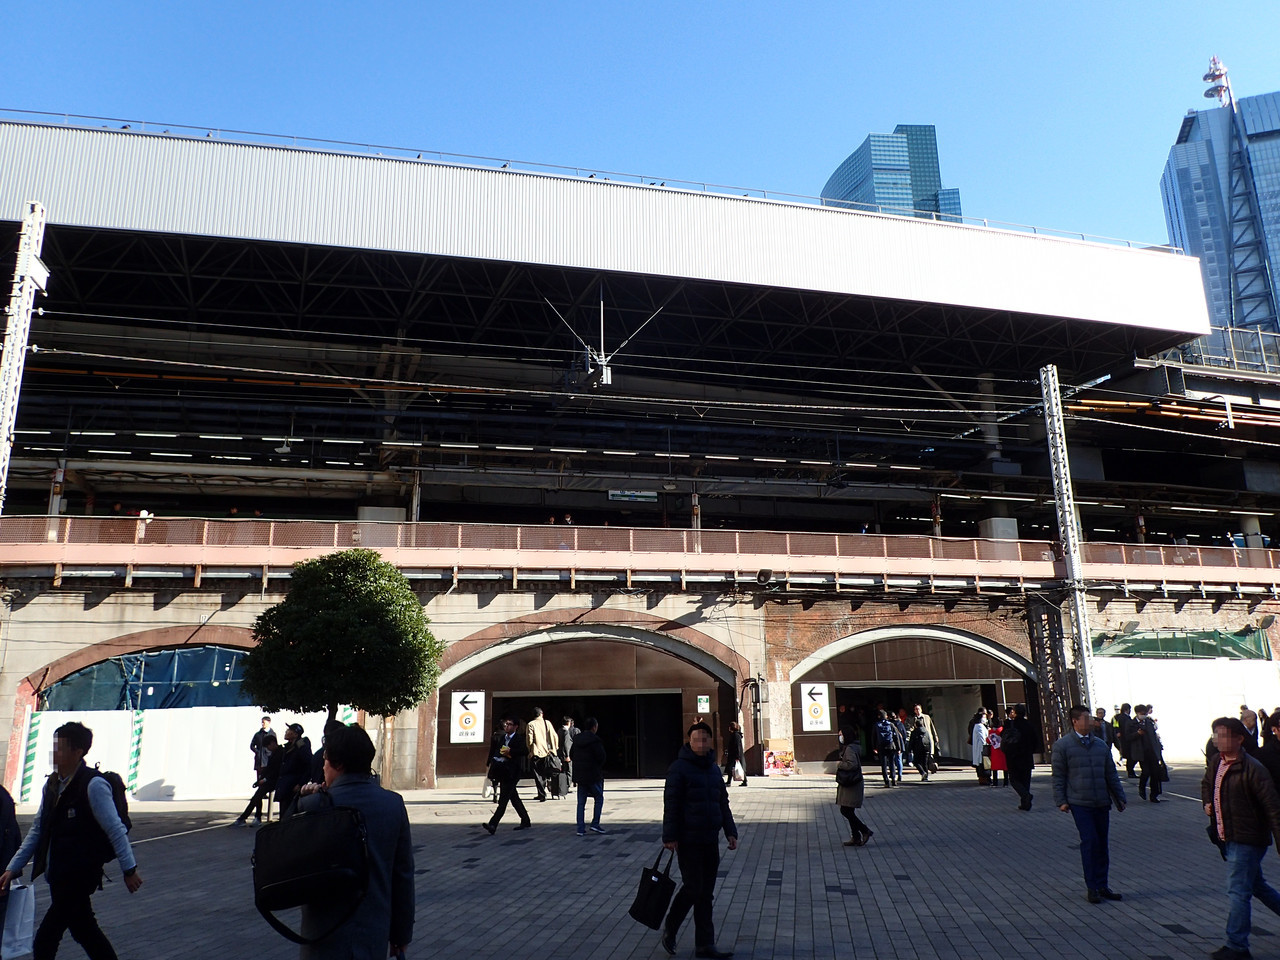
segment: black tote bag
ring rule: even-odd
[[[669,876],[674,853],[669,856],[665,870],[659,871],[659,866],[663,852],[661,848],[653,866],[644,868],[638,890],[634,901],[629,910],[629,915],[642,924],[655,930],[660,928],[675,891],[676,883]]]

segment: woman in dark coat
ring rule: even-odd
[[[839,732],[840,751],[837,772],[838,779],[836,801],[841,814],[849,823],[851,832],[849,840],[843,842],[845,846],[863,846],[869,841],[873,833],[858,817],[857,810],[863,805],[865,792],[857,734],[849,728],[842,728]],[[842,775],[851,781],[847,783],[839,782]]]

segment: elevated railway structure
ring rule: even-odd
[[[1269,639],[1279,609],[1268,532],[1280,508],[1280,459],[1272,455],[1269,381],[1242,389],[1159,357],[1209,330],[1197,262],[1176,252],[710,192],[677,184],[469,165],[404,151],[368,152],[101,126],[0,121],[0,228],[13,237],[30,201],[44,205],[47,283],[33,316],[1,527],[0,715],[13,714],[6,783],[20,766],[34,714],[128,659],[203,646],[248,650],[255,617],[285,593],[291,563],[350,545],[377,548],[412,577],[447,651],[439,694],[387,724],[385,776],[418,784],[482,768],[476,749],[448,737],[453,693],[481,693],[488,720],[498,711],[596,714],[616,736],[617,773],[658,773],[692,717],[743,721],[756,766],[767,748],[811,764],[829,753],[831,731],[807,730],[800,684],[826,684],[834,724],[921,700],[939,721],[949,757],[964,758],[964,722],[977,706],[1028,701],[1051,734],[1080,686],[1062,640],[1062,567],[1036,372],[1048,363],[1060,370],[1095,647],[1127,657],[1098,657],[1102,701],[1181,695],[1186,651],[1210,651],[1228,699],[1276,688]]]

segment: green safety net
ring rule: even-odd
[[[1265,630],[1258,628],[1246,628],[1236,633],[1210,629],[1202,630],[1190,630],[1182,629],[1135,631],[1127,633],[1098,633],[1093,636],[1092,651],[1095,656],[1204,659],[1215,658],[1270,660],[1271,656]]]

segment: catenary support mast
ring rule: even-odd
[[[1091,643],[1086,591],[1081,554],[1081,534],[1073,496],[1057,367],[1051,364],[1040,368],[1040,381],[1054,487],[1059,536],[1066,569],[1066,584],[1072,624],[1071,636],[1072,658],[1076,671],[1083,705],[1092,707],[1093,684],[1092,680]]]
[[[39,202],[28,202],[19,240],[15,270],[10,300],[6,309],[7,319],[2,355],[0,359],[0,483],[0,514],[4,506],[20,390],[29,338],[32,311],[36,291],[45,291],[49,270],[40,259],[45,226],[45,210]]]

